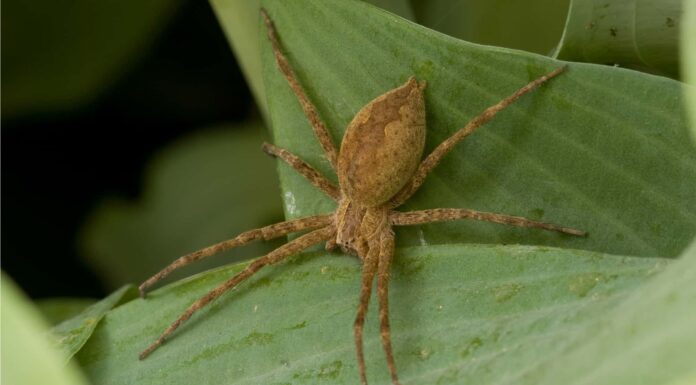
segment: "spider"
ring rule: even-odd
[[[181,257],[140,285],[141,296],[145,297],[146,289],[176,269],[212,255],[260,239],[267,240],[306,230],[311,231],[283,245],[251,263],[243,270],[196,301],[162,333],[160,337],[139,355],[142,360],[157,348],[183,323],[197,311],[268,265],[274,264],[315,244],[325,242],[328,250],[338,247],[345,253],[356,255],[362,264],[362,275],[357,313],[354,324],[354,336],[361,384],[367,384],[363,347],[363,328],[373,283],[376,276],[381,340],[393,384],[399,384],[390,335],[388,296],[390,269],[394,253],[394,233],[391,227],[463,219],[472,219],[522,227],[534,227],[579,236],[587,235],[583,231],[515,216],[457,208],[441,208],[406,212],[394,211],[410,198],[440,161],[458,143],[488,121],[497,113],[521,97],[564,71],[566,67],[561,67],[529,83],[498,103],[490,107],[436,147],[425,159],[421,160],[425,142],[425,105],[423,92],[427,84],[412,77],[404,84],[381,95],[364,106],[355,116],[345,132],[339,152],[335,147],[326,128],[315,107],[308,98],[283,52],[274,25],[266,11],[261,9],[277,65],[289,84],[310,123],[328,161],[338,176],[339,186],[335,185],[304,161],[287,150],[268,143],[262,144],[265,152],[287,163],[337,203],[335,212],[287,221],[245,232],[232,239],[221,242]]]

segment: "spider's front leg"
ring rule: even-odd
[[[420,164],[411,179],[390,201],[389,207],[392,209],[404,204],[418,189],[423,183],[428,174],[437,166],[444,156],[448,154],[456,145],[480,127],[492,119],[496,114],[504,109],[526,94],[534,90],[543,84],[561,74],[566,70],[567,66],[562,66],[536,79],[519,89],[511,95],[496,104],[489,107],[479,115],[471,120],[467,124],[437,146]]]
[[[330,225],[333,220],[331,213],[326,215],[312,216],[278,223],[245,232],[240,234],[234,238],[215,244],[180,257],[169,265],[148,279],[139,286],[139,290],[141,297],[145,297],[147,289],[176,270],[192,263],[214,255],[227,250],[245,245],[256,240],[270,240],[294,232],[319,228]]]
[[[438,208],[436,209],[421,210],[408,212],[392,212],[390,215],[390,221],[392,225],[401,226],[423,224],[441,221],[448,221],[464,219],[470,219],[489,222],[520,227],[540,228],[545,230],[554,231],[577,236],[585,236],[588,234],[584,231],[550,223],[535,221],[522,217],[496,213],[478,211],[469,209],[447,208]]]
[[[288,60],[284,54],[277,34],[273,23],[265,9],[261,8],[261,14],[264,20],[272,46],[277,65],[284,76],[293,92],[296,96],[302,108],[305,115],[309,121],[328,161],[334,170],[336,170],[338,153],[326,126],[320,117],[316,108],[307,96]]]

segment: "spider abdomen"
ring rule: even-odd
[[[385,202],[395,195],[413,175],[421,159],[425,141],[425,108],[423,96],[425,82],[417,82],[412,76],[405,84],[377,97],[358,112],[349,125],[343,138],[338,158],[338,174],[340,186],[344,193],[353,201],[367,207],[375,207]]]

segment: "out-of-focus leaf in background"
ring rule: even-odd
[[[55,325],[63,321],[73,317],[79,314],[87,308],[97,302],[97,300],[89,298],[53,297],[55,298],[48,298],[35,301],[35,304],[45,320],[46,319],[50,325]]]
[[[54,112],[88,103],[106,87],[112,84],[136,62],[139,56],[146,52],[178,7],[180,0],[109,0],[99,1],[81,0],[64,2],[46,1],[4,1],[2,12],[2,106],[3,118],[13,117],[30,113]]]
[[[115,198],[104,201],[85,224],[81,240],[82,250],[88,262],[112,288],[128,282],[140,282],[160,270],[179,256],[232,237],[243,231],[281,220],[282,214],[278,197],[279,192],[273,161],[259,149],[266,136],[259,123],[241,127],[224,126],[214,129],[204,130],[183,138],[161,151],[152,162],[145,175],[142,195],[136,203]],[[262,255],[272,245],[261,242],[200,262],[173,274],[171,280],[222,264]]]
[[[685,14],[683,19],[681,40],[682,58],[682,68],[684,79],[688,86],[684,87],[687,104],[687,109],[691,118],[691,127],[692,137],[696,143],[696,1],[685,0],[684,4],[685,8]]]
[[[679,35],[682,22],[682,0],[572,0],[571,5],[562,40],[557,49],[556,57],[562,60],[588,62],[616,65],[664,75],[679,78]]]
[[[228,21],[220,23],[222,27],[255,99],[257,105],[266,119],[267,117],[267,105],[261,70],[260,39],[264,35],[260,33],[258,24],[260,0],[210,0],[211,5],[218,19]]]
[[[573,226],[590,232],[587,238],[571,237],[547,232],[466,221],[412,227],[399,232],[397,242],[403,245],[463,242],[541,244],[630,255],[676,257],[691,241],[696,231],[696,149],[690,138],[680,82],[661,77],[602,65],[571,63],[567,72],[514,104],[456,147],[428,178],[422,188],[403,209],[422,209],[438,207],[464,207],[524,216]],[[484,47],[449,38],[359,2],[323,1],[268,2],[264,3],[274,19],[281,40],[300,79],[338,143],[347,124],[362,106],[383,92],[403,83],[411,74],[427,81],[426,100],[428,129],[425,148],[427,152],[476,115],[536,77],[564,64],[538,55],[499,48]],[[294,152],[334,179],[295,97],[273,61],[270,44],[264,39],[264,63],[270,108],[275,143]],[[336,206],[287,165],[279,166],[287,216],[292,217],[328,212]]]
[[[520,1],[498,0],[471,0],[463,1],[441,0],[411,0],[416,22],[430,28],[460,39],[475,43],[519,49],[548,55],[557,44],[563,32],[563,21],[567,13],[569,0],[532,0]]]
[[[413,1],[405,0],[366,0],[365,2],[369,3],[375,6],[402,17],[408,20],[415,21],[415,15],[413,9]]]
[[[21,385],[45,384],[62,385],[87,385],[87,381],[72,361],[66,365],[60,352],[51,346],[47,332],[49,328],[35,307],[28,301],[10,278],[3,273],[0,282],[0,290],[2,309],[0,313],[1,321],[2,335],[0,352],[2,365],[0,382],[4,384]]]

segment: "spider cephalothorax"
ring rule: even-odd
[[[289,63],[283,53],[272,22],[266,12],[261,10],[278,65],[296,95],[332,167],[338,175],[339,187],[332,183],[311,166],[287,150],[265,143],[263,150],[287,163],[337,202],[337,209],[331,213],[282,222],[243,233],[234,238],[181,257],[141,285],[140,290],[143,297],[147,288],[177,268],[222,251],[261,239],[266,240],[305,230],[314,230],[291,241],[251,263],[242,271],[195,302],[139,356],[142,360],[163,343],[165,339],[195,312],[267,265],[276,263],[314,244],[325,242],[327,248],[340,247],[344,252],[358,256],[362,264],[362,279],[354,332],[361,383],[367,384],[362,340],[364,322],[373,283],[376,276],[379,307],[380,334],[393,384],[399,383],[392,351],[388,310],[388,292],[391,264],[394,253],[394,233],[391,227],[461,219],[473,219],[523,227],[534,227],[576,235],[585,235],[583,231],[515,216],[455,208],[443,208],[406,212],[396,211],[422,184],[429,173],[455,145],[511,103],[562,72],[563,66],[531,82],[497,104],[490,107],[435,148],[426,158],[421,160],[425,141],[425,104],[423,94],[426,84],[411,77],[403,85],[381,95],[363,107],[349,124],[338,152],[331,139],[327,129],[297,80]]]

